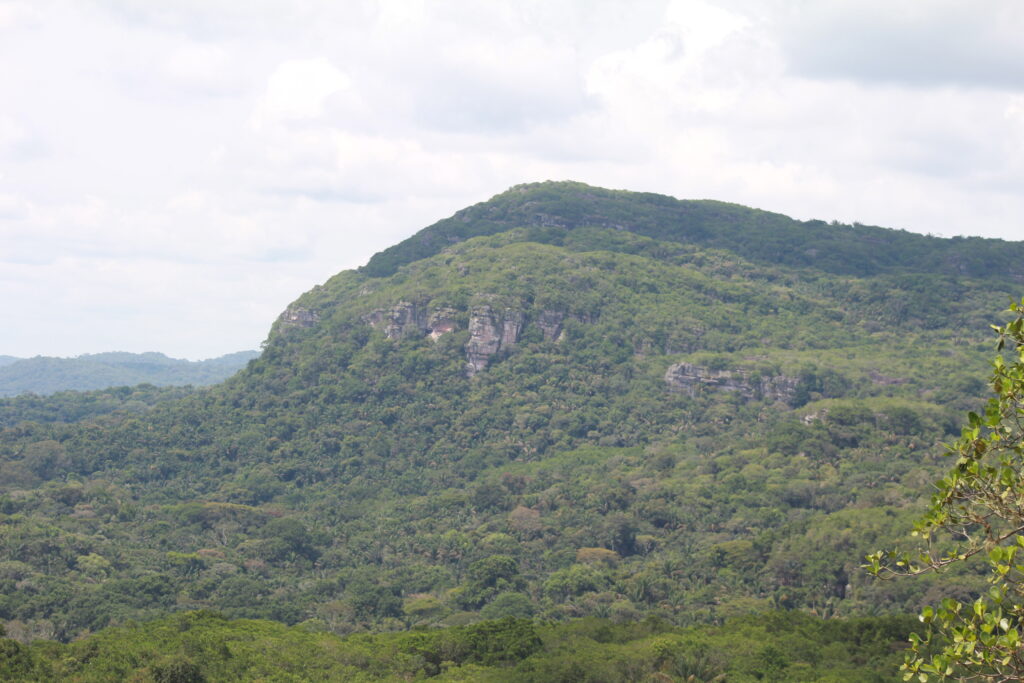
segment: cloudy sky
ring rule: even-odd
[[[0,354],[69,356],[106,350],[159,351],[193,360],[258,346],[276,315],[302,291],[458,209],[526,181],[569,178],[603,186],[738,202],[803,218],[854,221],[935,234],[1024,238],[1024,2],[1004,1],[481,0],[0,0]]]

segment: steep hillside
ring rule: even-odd
[[[122,352],[87,354],[73,358],[37,357],[26,359],[14,359],[8,364],[0,363],[0,398],[25,393],[43,395],[69,390],[84,391],[142,384],[152,384],[157,386],[180,385],[207,385],[217,383],[232,375],[258,354],[253,351],[243,351],[208,360],[194,361],[170,358],[163,354],[152,352],[139,354]]]
[[[540,185],[551,197],[545,226],[499,231],[490,216],[533,212],[534,189],[514,190],[458,216],[467,233],[447,248],[388,261],[395,267],[344,272],[301,296],[275,322],[261,356],[226,383],[135,415],[122,412],[89,424],[25,423],[0,432],[0,616],[26,632],[61,637],[184,608],[213,607],[231,616],[321,622],[338,633],[509,616],[561,619],[589,615],[624,620],[654,614],[681,625],[774,608],[814,609],[819,614],[870,614],[911,609],[935,583],[871,584],[858,568],[864,554],[906,532],[938,464],[935,444],[957,431],[961,412],[979,403],[991,349],[985,330],[1013,292],[995,283],[897,265],[865,276],[738,256],[749,240],[729,242],[740,231],[768,230],[759,213],[729,207],[735,226],[705,222],[706,241],[735,250],[699,246],[666,224],[656,239],[618,228],[624,217],[657,214],[673,199],[586,189],[605,198],[583,223],[570,211],[583,185]],[[838,227],[828,263],[854,263],[878,232]],[[956,241],[911,237],[935,244],[934,254],[956,254]],[[952,579],[965,591],[981,579],[963,574]]]

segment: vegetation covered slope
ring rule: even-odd
[[[909,611],[929,598],[935,582],[875,585],[857,569],[864,554],[907,530],[936,466],[934,444],[957,430],[961,412],[980,401],[990,346],[983,331],[1011,293],[961,276],[902,272],[857,276],[746,260],[735,253],[610,228],[595,218],[590,226],[515,229],[463,241],[383,276],[347,271],[300,297],[275,323],[262,356],[226,383],[134,415],[123,412],[85,424],[21,423],[0,433],[0,612],[10,635],[63,637],[181,609],[213,607],[230,616],[313,623],[338,633],[529,616],[558,620],[591,615],[625,621],[651,614],[684,626],[772,608],[800,608],[827,615]],[[981,580],[964,570],[951,580],[965,592]],[[647,200],[630,195],[621,212]]]
[[[982,238],[945,239],[878,227],[812,220],[803,222],[778,214],[718,201],[684,201],[657,194],[609,190],[574,182],[548,182],[519,185],[487,201],[467,208],[424,229],[408,239],[375,255],[361,271],[374,276],[391,275],[401,266],[438,253],[450,245],[477,236],[494,234],[521,227],[531,228],[532,239],[559,244],[565,232],[581,227],[605,227],[662,240],[725,249],[759,263],[812,268],[835,274],[868,276],[886,273],[940,274],[1024,283],[1024,243]]]
[[[163,354],[152,352],[139,354],[123,352],[87,354],[73,358],[37,357],[26,359],[14,359],[9,363],[0,363],[0,398],[26,393],[44,395],[67,390],[85,391],[120,386],[150,384],[158,386],[179,385],[208,385],[222,381],[242,368],[250,360],[258,354],[253,351],[243,351],[208,360],[194,361],[170,358]]]
[[[142,625],[130,624],[64,646],[38,641],[28,648],[0,638],[0,680],[33,681],[222,681],[226,680],[399,681],[428,678],[440,681],[512,681],[544,683],[657,680],[670,681],[786,681],[877,682],[898,680],[899,643],[910,626],[909,619],[890,618],[826,621],[797,613],[774,613],[758,619],[736,619],[721,627],[681,629],[657,620],[625,625],[594,618],[567,624],[540,624],[509,618],[470,626],[343,638],[307,627],[288,627],[272,622],[248,620],[229,621],[210,612],[193,612]]]
[[[20,394],[14,397],[0,398],[0,428],[13,426],[22,422],[54,423],[70,423],[86,421],[116,412],[122,412],[138,414],[146,411],[156,404],[181,398],[199,390],[190,386],[178,387],[157,387],[151,384],[141,384],[88,391],[64,391],[44,396],[32,393]]]

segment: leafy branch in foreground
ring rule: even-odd
[[[991,383],[994,394],[981,414],[971,412],[959,439],[948,445],[946,455],[956,459],[955,465],[937,484],[928,513],[915,525],[914,535],[922,539],[924,548],[917,552],[879,551],[867,556],[867,571],[879,578],[937,572],[981,554],[989,562],[989,590],[969,605],[947,596],[938,607],[925,607],[919,618],[928,627],[924,637],[913,634],[904,666],[904,680],[956,677],[963,680],[1016,681],[1024,679],[1024,648],[1021,641],[1024,625],[1024,554],[1018,555],[1024,544],[1024,377],[1024,300],[1010,304],[1010,310],[1016,317],[1004,326],[992,326],[998,335],[997,351],[1012,350],[1009,361],[1000,354],[994,359]]]

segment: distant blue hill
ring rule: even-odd
[[[44,395],[66,390],[86,391],[116,386],[126,386],[146,383],[158,386],[193,385],[198,386],[218,383],[235,373],[260,354],[255,351],[242,351],[198,362],[171,358],[161,353],[152,352],[142,353],[113,352],[83,355],[75,358],[38,357],[23,359],[0,355],[0,397],[8,397],[26,393]]]

